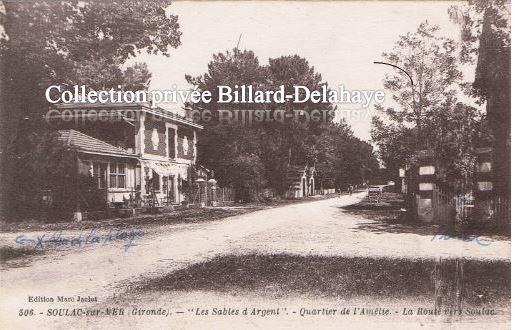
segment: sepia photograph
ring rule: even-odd
[[[0,329],[511,329],[511,1],[505,0],[421,1],[343,1],[0,0]]]

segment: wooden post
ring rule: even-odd
[[[475,191],[477,196],[481,198],[490,197],[493,189],[492,170],[492,147],[485,147],[483,148],[477,148],[476,152],[478,160],[478,163],[476,171],[476,180]]]
[[[79,184],[79,180],[80,162],[79,158],[78,153],[79,152],[75,151],[75,200],[76,203],[75,207],[75,211],[73,215],[73,220],[77,222],[83,221],[82,220],[82,214],[80,206],[80,198],[79,193],[80,189]]]
[[[418,187],[417,210],[417,217],[424,222],[431,222],[435,220],[434,211],[434,203],[433,198],[435,185],[436,169],[434,158],[430,152],[426,151],[421,151],[419,156],[418,177]]]
[[[493,192],[494,188],[492,174],[492,170],[493,158],[492,153],[493,149],[490,147],[484,147],[480,148],[476,148],[475,150],[477,157],[477,165],[475,175],[474,193],[475,201],[475,218],[482,220],[493,220],[497,217],[495,201],[493,197]]]

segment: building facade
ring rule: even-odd
[[[195,188],[199,181],[208,182],[208,171],[196,166],[197,154],[197,133],[203,127],[182,116],[159,108],[153,109],[145,104],[92,104],[78,103],[55,105],[48,114],[47,119],[56,130],[61,143],[77,152],[79,174],[85,174],[95,179],[97,188],[105,193],[107,202],[111,204],[120,204],[138,199],[144,203],[150,203],[154,205],[177,205],[183,203],[188,198],[186,188]]]
[[[286,192],[286,198],[300,198],[314,195],[317,193],[315,187],[315,181],[317,172],[314,166],[309,166],[289,166],[287,173],[287,179],[288,189]]]

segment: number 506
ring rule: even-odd
[[[30,316],[34,315],[34,310],[32,309],[20,309],[19,312],[19,316]]]

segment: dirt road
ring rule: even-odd
[[[155,278],[190,265],[228,254],[245,254],[288,253],[302,256],[317,255],[329,256],[404,257],[408,258],[457,257],[496,260],[510,260],[510,241],[488,241],[488,245],[455,239],[433,240],[433,236],[407,233],[373,232],[361,228],[371,220],[347,213],[342,207],[357,202],[364,197],[364,192],[349,196],[267,209],[210,223],[188,224],[161,226],[136,239],[131,247],[125,253],[122,244],[94,245],[78,248],[72,248],[35,257],[26,267],[4,269],[0,274],[2,294],[0,324],[9,324],[14,328],[26,328],[28,319],[41,325],[54,326],[60,323],[59,319],[44,317],[40,312],[46,313],[48,308],[70,308],[74,304],[56,302],[58,296],[85,296],[97,297],[99,304],[122,292],[128,283],[135,283]],[[28,306],[35,309],[36,315],[32,317],[18,317],[19,310]],[[53,297],[54,303],[28,303],[29,297]],[[3,240],[14,240],[17,234],[3,234]]]

